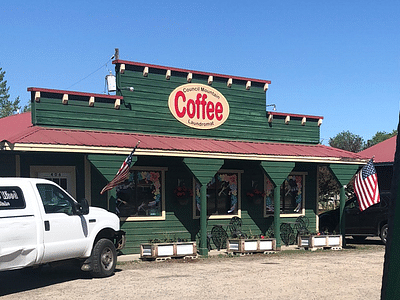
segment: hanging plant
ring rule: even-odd
[[[254,188],[246,194],[249,200],[251,200],[256,204],[260,204],[264,198],[265,194],[265,192],[256,188]]]
[[[174,189],[174,193],[176,198],[181,205],[184,205],[188,203],[191,197],[192,199],[193,195],[193,190],[188,188],[185,186],[179,186]]]

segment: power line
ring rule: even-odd
[[[67,86],[67,90],[79,83],[86,79],[104,67],[108,65],[107,64],[114,58],[114,54],[106,63],[102,65],[97,69],[85,77],[68,87]]]

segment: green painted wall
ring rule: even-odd
[[[186,79],[187,73],[174,72],[168,81],[165,77],[165,70],[150,69],[147,77],[143,77],[143,67],[127,65],[124,74],[117,73],[117,85],[121,88],[120,94],[124,96],[124,101],[134,114],[142,118],[134,127],[140,132],[167,134],[178,134],[183,135],[245,140],[278,141],[285,141],[307,143],[319,143],[319,128],[316,120],[309,121],[302,127],[300,118],[294,118],[288,125],[284,123],[284,118],[275,116],[272,123],[267,123],[266,102],[266,94],[264,90],[264,84],[254,82],[248,91],[245,87],[246,81],[234,80],[231,87],[227,87],[227,79],[214,76],[214,80],[211,86],[223,94],[230,106],[230,114],[228,120],[220,127],[210,130],[201,130],[190,128],[175,120],[168,109],[168,98],[170,94],[176,87],[188,83]],[[194,74],[191,83],[207,84],[208,76]],[[123,88],[132,86],[135,90],[131,92]],[[158,127],[158,123],[166,126]]]
[[[319,143],[319,127],[316,119],[308,119],[305,125],[301,125],[301,118],[292,117],[288,125],[284,123],[284,116],[274,116],[273,123],[268,123],[266,108],[266,95],[263,89],[263,84],[254,82],[248,91],[245,87],[245,81],[233,80],[232,87],[227,87],[226,79],[215,77],[212,86],[223,94],[230,106],[230,114],[226,122],[217,128],[208,130],[201,130],[188,127],[176,120],[168,109],[168,98],[171,92],[180,85],[187,84],[186,73],[174,72],[169,80],[165,79],[165,71],[151,68],[147,77],[142,76],[143,67],[131,66],[127,65],[124,74],[117,73],[117,84],[122,89],[118,92],[124,97],[119,110],[114,109],[114,101],[105,99],[96,99],[93,107],[88,106],[88,97],[69,95],[68,104],[62,105],[62,94],[46,93],[42,91],[39,103],[32,101],[33,121],[37,125],[87,129],[93,129],[158,134],[175,135],[227,139],[263,141],[292,142],[315,144]],[[198,83],[207,85],[207,76],[193,74],[192,83]],[[125,87],[134,87],[134,92],[129,91]],[[35,95],[32,91],[32,100]]]
[[[127,232],[127,244],[123,252],[127,254],[139,252],[141,243],[146,243],[155,238],[162,240],[166,239],[181,238],[195,241],[200,228],[200,219],[193,219],[193,200],[183,205],[178,202],[173,192],[178,183],[178,179],[183,179],[191,185],[193,176],[181,158],[151,157],[142,157],[137,158],[135,166],[149,166],[166,167],[166,192],[165,199],[166,221],[131,221],[122,223],[122,229]],[[263,183],[263,171],[258,161],[224,160],[222,169],[243,170],[242,177],[241,202],[243,229],[247,234],[255,235],[266,234],[273,221],[272,217],[264,218],[262,204],[256,205],[246,197],[246,193],[251,190],[252,179]],[[49,153],[21,153],[21,176],[29,177],[30,165],[63,165],[68,166],[72,165],[76,167],[77,189],[77,199],[83,198],[85,189],[84,162],[85,156],[81,154]],[[98,162],[91,166],[92,205],[107,208],[107,200],[115,201],[115,190],[112,190],[111,198],[107,199],[106,195],[99,195],[100,190],[108,183],[99,170],[103,171],[113,177],[125,157],[119,156],[100,157],[88,155],[90,160]],[[306,181],[306,215],[310,220],[310,230],[315,231],[316,172],[317,166],[313,164],[296,164],[294,171],[307,172]],[[15,161],[14,155],[3,153],[0,157],[1,163],[8,164],[11,168]],[[229,224],[229,219],[207,220],[207,232],[211,231],[213,224]],[[4,173],[0,176],[16,176],[13,172]],[[293,221],[293,219],[282,219],[282,221]],[[110,201],[110,210],[113,210],[112,203]],[[109,171],[103,170],[108,167]]]
[[[127,245],[123,251],[125,254],[134,253],[139,253],[141,243],[147,243],[153,239],[180,239],[196,240],[200,227],[200,219],[193,219],[193,200],[182,206],[176,199],[173,191],[177,185],[178,178],[184,179],[188,182],[192,182],[192,176],[181,159],[176,158],[172,159],[143,157],[140,157],[136,165],[150,166],[153,162],[153,166],[163,166],[168,168],[166,175],[166,220],[162,221],[127,221],[122,223],[122,229],[127,232]],[[246,162],[226,159],[222,169],[228,169],[243,170],[242,177],[241,202],[243,229],[247,234],[256,235],[265,234],[268,230],[273,222],[273,217],[264,218],[262,204],[256,205],[246,197],[247,191],[251,190],[251,180],[258,180],[263,183],[263,172],[258,162],[254,161]],[[316,221],[315,215],[316,205],[316,192],[315,190],[317,174],[317,168],[316,164],[305,164],[301,165],[296,165],[294,171],[303,172],[307,172],[306,181],[306,192],[305,197],[306,215],[310,221],[309,231],[315,231]],[[226,219],[211,219],[207,221],[207,231],[210,232],[214,224],[223,224],[228,225],[230,218]],[[282,222],[287,221],[294,221],[296,218],[282,218]]]
[[[336,179],[341,186],[347,185],[355,174],[359,167],[359,165],[355,165],[337,164],[331,164],[333,165],[329,165],[329,168]]]
[[[110,190],[108,193],[100,194],[101,190],[113,179],[127,156],[123,155],[111,155],[93,154],[89,154],[87,158],[91,164],[92,183],[91,188],[92,197],[92,201],[91,205],[100,207],[108,209],[111,211],[115,211],[116,198],[115,189]],[[132,165],[134,165],[137,159],[135,155],[132,158]]]

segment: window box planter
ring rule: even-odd
[[[196,242],[175,242],[171,243],[153,243],[141,244],[140,254],[140,258],[145,259],[150,259],[179,257],[192,256],[197,256],[197,251]]]
[[[342,235],[303,235],[298,237],[298,246],[301,247],[308,249],[326,248],[330,248],[341,249],[342,247]]]
[[[269,238],[265,239],[228,239],[227,242],[227,250],[228,252],[239,253],[253,253],[262,252],[275,251],[276,249],[276,239],[274,238]]]

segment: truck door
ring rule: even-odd
[[[25,201],[26,196],[28,200],[32,196],[27,188],[28,194],[24,194],[21,187],[14,185],[0,187],[0,270],[14,269],[35,264],[38,253],[37,223],[34,215],[38,213],[31,201]]]
[[[39,192],[43,205],[43,216],[44,244],[44,254],[42,263],[59,260],[79,257],[83,254],[87,247],[88,229],[87,222],[84,216],[74,215],[74,200],[58,186],[51,184],[37,184],[37,188]]]
[[[372,235],[376,234],[377,229],[376,228],[376,219],[375,215],[379,209],[379,204],[371,207],[363,211],[360,211],[358,203],[355,197],[353,203],[346,208],[346,234]]]

